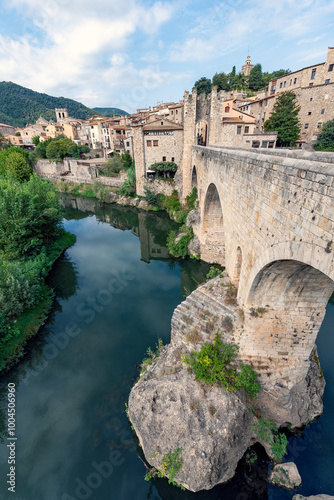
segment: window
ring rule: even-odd
[[[166,162],[166,158],[164,155],[162,158],[163,163],[164,162]]]
[[[297,78],[294,78],[294,80],[293,84],[295,85],[297,82]]]
[[[174,113],[174,111],[172,109],[171,112],[172,116]]]
[[[274,141],[269,141],[268,146],[268,148],[274,148]]]
[[[172,156],[171,161],[174,162],[175,160],[174,156],[173,158]]]
[[[252,141],[252,147],[255,148],[259,148],[260,146],[260,141]]]
[[[311,83],[309,83],[309,87],[312,87],[313,86],[313,82]]]
[[[130,143],[128,142],[126,142],[126,146],[129,147],[130,145]]]
[[[228,113],[229,113],[230,109],[230,107],[228,106],[225,107],[225,112]]]
[[[322,122],[318,122],[317,127],[318,128],[320,128],[322,126]]]
[[[288,82],[284,81],[284,87],[286,87],[286,83]]]
[[[330,79],[326,79],[325,81],[325,85],[326,84],[330,83]]]
[[[242,126],[241,128],[241,126],[237,126],[237,135],[241,135]]]
[[[305,124],[304,128],[307,129],[308,129],[309,125],[309,123],[305,123]]]
[[[178,114],[178,110],[176,110],[175,113]]]
[[[313,69],[311,73],[311,79],[314,79],[316,74],[316,69]]]
[[[163,125],[163,121],[162,120],[161,125]]]
[[[329,72],[333,71],[334,65],[334,64],[330,64],[328,68],[328,72]]]
[[[268,141],[262,141],[261,149],[262,148],[267,148],[268,144]]]
[[[311,114],[311,112],[308,112],[309,117]]]
[[[321,114],[324,114],[325,113],[325,109],[324,107],[321,111]]]
[[[158,140],[154,140],[153,142],[153,146],[156,146],[154,147],[158,146]]]
[[[290,87],[292,84],[292,79],[290,79]]]
[[[245,134],[249,133],[249,126],[245,126]]]
[[[310,101],[310,102],[314,100],[313,99],[311,96]]]
[[[280,83],[280,88],[284,87],[283,86],[283,82]]]
[[[147,140],[147,147],[151,147],[152,145],[152,141],[151,140]]]

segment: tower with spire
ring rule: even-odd
[[[249,76],[251,71],[254,66],[255,65],[251,64],[251,58],[249,54],[247,57],[247,59],[245,65],[242,66],[242,68],[241,73],[246,76]]]

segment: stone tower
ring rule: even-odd
[[[65,108],[55,108],[56,119],[57,121],[58,122],[69,117],[68,110]]]
[[[245,65],[242,66],[242,71],[241,71],[243,75],[248,76],[249,76],[251,71],[254,66],[254,65],[251,64],[251,57],[249,56],[247,56],[247,59]]]

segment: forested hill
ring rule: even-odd
[[[111,108],[104,108],[96,107],[92,109],[95,113],[108,117],[125,115],[124,116],[130,115],[127,112],[119,108],[109,107]]]
[[[81,119],[85,119],[97,113],[97,111],[89,108],[74,100],[62,97],[55,97],[42,93],[36,92],[24,87],[11,82],[0,82],[0,123],[4,123],[16,127],[23,127],[30,123],[35,123],[37,119],[41,116],[48,120],[56,120],[54,108],[67,108],[70,117]],[[115,115],[119,112],[126,115],[127,113],[116,108],[107,108],[111,110],[115,109]],[[96,108],[100,110],[105,108]]]

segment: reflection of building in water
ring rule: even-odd
[[[141,260],[148,263],[152,260],[157,259],[157,260],[168,259],[170,258],[169,250],[166,246],[162,246],[154,242],[154,236],[148,231],[146,220],[147,214],[142,212],[139,215],[139,228],[138,235],[140,239],[141,251]]]

